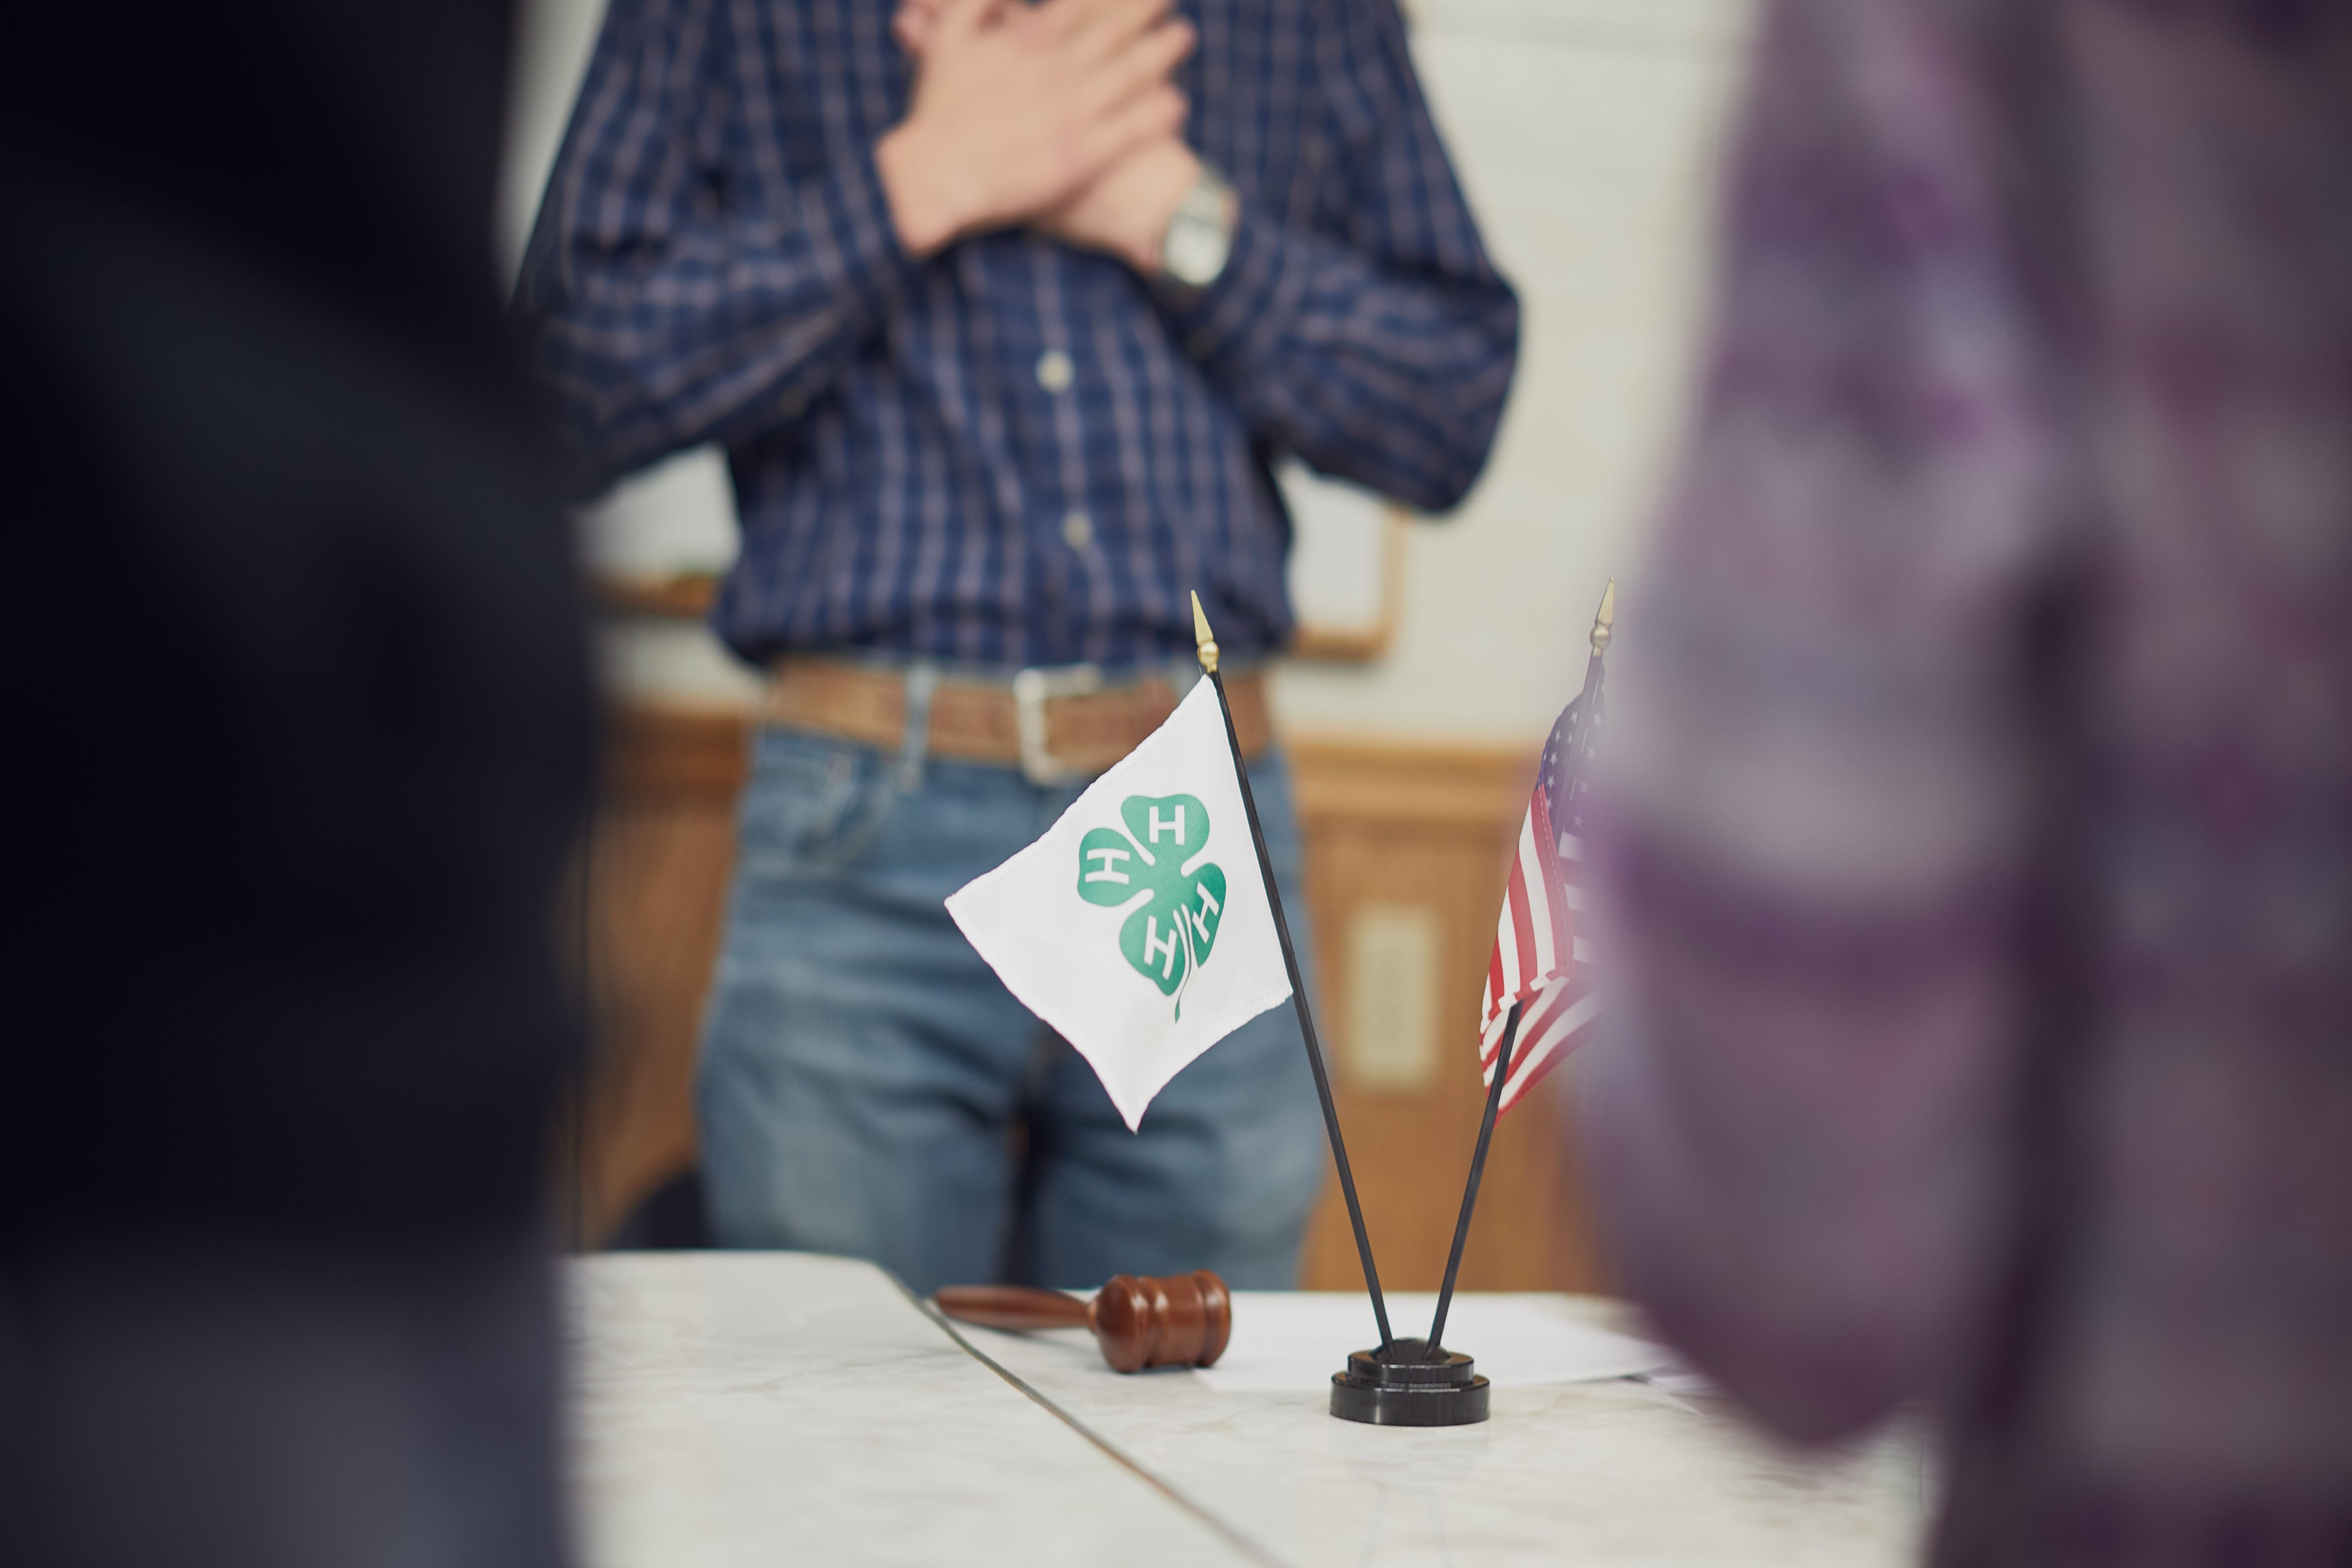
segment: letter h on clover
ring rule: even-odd
[[[1223,911],[1228,881],[1220,866],[1208,862],[1187,873],[1184,864],[1205,846],[1210,831],[1208,814],[1198,797],[1181,795],[1161,797],[1129,796],[1120,810],[1128,833],[1103,826],[1089,831],[1080,842],[1078,891],[1088,902],[1106,907],[1134,906],[1119,932],[1119,949],[1129,965],[1178,1002],[1176,1016],[1181,1017],[1181,989],[1194,969],[1208,960]]]

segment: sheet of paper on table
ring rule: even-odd
[[[1599,1381],[1659,1372],[1675,1366],[1671,1352],[1579,1319],[1559,1297],[1539,1295],[1456,1295],[1450,1312],[1444,1344],[1474,1356],[1479,1372],[1499,1384],[1533,1385]],[[1349,1351],[1371,1347],[1378,1336],[1367,1297],[1360,1293],[1234,1292],[1233,1338],[1217,1364],[1194,1374],[1220,1393],[1325,1391]],[[1434,1305],[1433,1293],[1398,1293],[1388,1296],[1391,1326],[1401,1335],[1426,1332]]]

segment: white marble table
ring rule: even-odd
[[[756,1563],[1328,1564],[1794,1564],[1893,1568],[1916,1559],[1925,1501],[1916,1445],[1896,1436],[1832,1459],[1773,1449],[1722,1410],[1630,1380],[1556,1387],[1496,1387],[1488,1423],[1444,1431],[1370,1428],[1331,1419],[1318,1393],[1220,1393],[1187,1372],[1115,1375],[1079,1333],[1024,1336],[944,1325],[868,1265],[789,1254],[689,1254],[601,1256],[572,1264],[578,1518],[591,1568],[684,1568]],[[1580,1300],[1570,1310],[1607,1321],[1611,1304]],[[1427,1308],[1403,1298],[1401,1322]]]

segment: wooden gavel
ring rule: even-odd
[[[1085,1327],[1092,1331],[1108,1364],[1122,1373],[1160,1365],[1209,1366],[1225,1351],[1231,1333],[1231,1300],[1220,1276],[1205,1269],[1171,1278],[1115,1276],[1088,1301],[1055,1291],[1012,1286],[956,1286],[940,1289],[935,1299],[940,1310],[950,1318],[988,1327],[1013,1330]]]

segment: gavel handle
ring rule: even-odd
[[[994,1328],[1017,1330],[1091,1326],[1088,1303],[1055,1291],[1013,1286],[950,1286],[939,1289],[935,1299],[940,1310],[950,1318]]]

